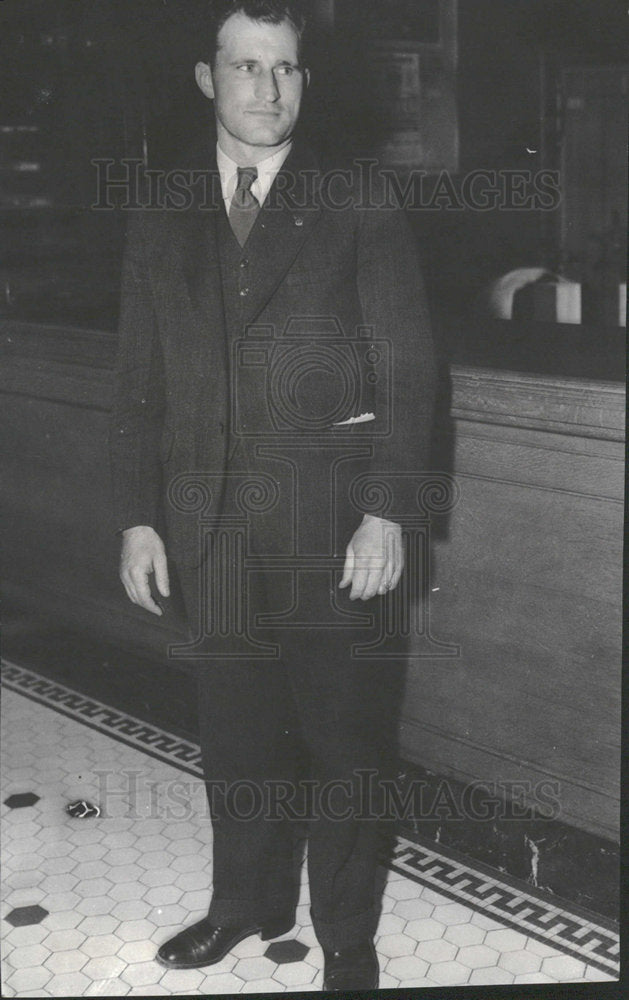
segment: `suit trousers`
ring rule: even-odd
[[[297,901],[299,856],[306,833],[311,914],[316,936],[325,949],[345,948],[374,936],[378,910],[376,891],[378,854],[386,845],[392,823],[382,819],[382,779],[392,779],[396,760],[396,724],[404,672],[404,660],[364,658],[354,649],[379,635],[384,597],[351,603],[347,592],[338,590],[344,549],[362,516],[341,503],[335,542],[330,536],[330,499],[319,484],[329,478],[329,454],[310,448],[310,489],[301,491],[297,532],[291,463],[288,478],[282,478],[283,462],[258,458],[254,441],[233,454],[228,472],[252,478],[261,471],[279,483],[280,503],[259,515],[251,513],[242,551],[260,558],[262,566],[227,584],[228,576],[211,575],[201,598],[193,574],[184,574],[189,623],[205,608],[212,608],[214,620],[222,618],[212,598],[215,588],[237,605],[246,593],[245,619],[257,640],[280,648],[277,658],[239,658],[231,653],[199,660],[200,741],[213,829],[213,891],[209,919],[222,926],[262,923],[293,912]],[[312,559],[304,555],[297,575],[273,568],[273,558],[291,551],[338,556],[338,570],[312,570]],[[372,626],[358,627],[355,615],[372,617]],[[225,515],[237,509],[229,496],[223,500]],[[282,624],[268,625],[269,614],[282,618]],[[222,546],[217,539],[212,548],[215,556]],[[260,627],[260,615],[267,616],[265,627]],[[229,558],[237,560],[237,545]],[[321,624],[333,618],[337,626]]]
[[[395,757],[394,720],[402,682],[402,664],[398,661],[380,662],[352,657],[351,644],[365,638],[356,629],[280,629],[270,638],[280,643],[282,653],[277,660],[218,660],[204,666],[199,676],[199,696],[201,749],[213,827],[213,894],[208,916],[220,926],[262,922],[279,915],[292,914],[298,897],[299,848],[307,831],[311,914],[318,941],[326,949],[344,948],[373,937],[377,920],[376,876],[378,855],[384,846],[392,824],[382,818],[382,778],[392,778]]]

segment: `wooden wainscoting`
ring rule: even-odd
[[[402,738],[406,757],[464,780],[530,783],[523,799],[535,805],[535,787],[559,799],[560,820],[615,840],[619,833],[621,613],[624,455],[624,386],[458,367],[452,373],[453,466],[461,496],[444,533],[434,542],[429,595],[432,636],[461,646],[460,658],[417,660],[410,665]]]

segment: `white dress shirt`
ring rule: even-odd
[[[258,202],[262,206],[278,173],[289,154],[293,143],[288,143],[285,147],[258,163],[251,166],[257,166],[258,176],[252,185],[251,190]],[[232,198],[237,186],[237,173],[239,165],[228,156],[217,143],[217,165],[220,176],[222,193],[227,214],[229,214]]]

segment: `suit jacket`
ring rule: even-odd
[[[307,532],[319,519],[331,524],[332,548],[345,547],[364,510],[393,519],[414,510],[415,475],[427,469],[435,388],[435,366],[424,290],[415,241],[402,211],[388,207],[368,207],[356,172],[330,177],[303,143],[295,142],[243,250],[229,243],[228,224],[220,195],[210,207],[197,201],[187,210],[138,211],[131,223],[123,271],[119,349],[111,430],[111,456],[117,529],[143,524],[166,532],[168,552],[182,573],[199,563],[198,526],[181,505],[166,501],[169,484],[186,474],[212,477],[214,512],[226,509],[230,470],[262,471],[280,481],[279,469],[300,477],[298,505],[293,481],[282,483],[288,506],[279,505],[281,525],[293,516],[306,534],[298,543],[303,551],[315,551]],[[274,546],[279,522],[266,518],[270,527],[256,530],[259,547]],[[317,507],[314,499],[325,493],[324,506],[329,506],[329,491],[321,488],[334,480],[336,514]],[[372,472],[385,490],[369,491],[364,476]],[[337,426],[366,412],[377,419]],[[383,193],[375,188],[370,193],[375,205],[381,204]],[[267,457],[273,444],[284,456]]]

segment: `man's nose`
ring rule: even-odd
[[[267,72],[263,72],[259,75],[257,80],[256,95],[258,99],[262,99],[266,102],[274,102],[278,100],[279,96],[279,90],[273,70]]]

